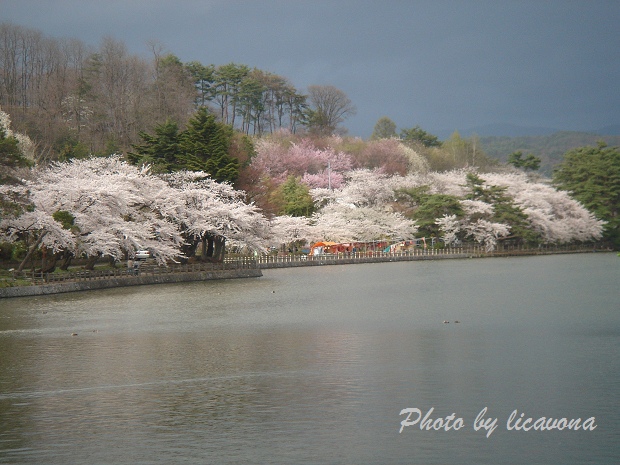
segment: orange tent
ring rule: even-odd
[[[318,242],[312,245],[309,255],[313,256],[316,255],[320,255],[324,253],[333,253],[331,248],[338,245],[338,243],[325,241],[321,241],[323,242]]]
[[[348,253],[352,252],[354,248],[354,244],[350,243],[339,243],[326,241],[322,241],[316,243],[311,246],[310,255],[320,255],[326,253]]]

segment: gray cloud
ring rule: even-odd
[[[358,0],[325,1],[321,0],[182,0],[175,2],[159,0],[92,1],[62,0],[47,2],[32,0],[0,0],[1,20],[41,30],[48,35],[79,38],[96,46],[106,34],[126,43],[132,52],[147,55],[147,41],[156,40],[185,61],[197,60],[206,64],[243,63],[285,76],[301,90],[310,84],[331,84],[343,90],[358,107],[358,115],[347,122],[352,134],[367,137],[379,116],[391,117],[400,128],[419,125],[430,130],[459,129],[494,123],[555,127],[562,129],[590,129],[620,123],[620,93],[616,92],[620,76],[620,32],[620,3],[615,1],[495,1],[389,0],[385,2]]]

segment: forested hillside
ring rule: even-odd
[[[329,85],[311,85],[302,93],[285,78],[240,64],[210,65],[183,63],[172,54],[153,46],[151,59],[129,55],[123,44],[108,37],[94,50],[77,41],[47,38],[32,30],[0,22],[0,231],[0,259],[49,269],[78,257],[93,263],[103,256],[117,262],[134,256],[136,250],[151,249],[162,260],[223,260],[225,243],[237,250],[258,252],[274,246],[296,246],[324,239],[338,242],[373,241],[400,242],[428,238],[438,247],[473,241],[491,250],[503,241],[520,245],[561,244],[605,239],[619,244],[618,223],[620,164],[620,137],[568,132],[546,136],[507,138],[462,137],[457,131],[443,141],[419,127],[398,129],[388,117],[380,118],[369,140],[348,136],[342,124],[356,109],[345,93]],[[556,177],[557,186],[535,173],[540,160],[547,175],[565,152],[586,145],[593,146],[576,153]]]
[[[351,103],[331,86],[316,86],[303,93],[297,89],[284,77],[242,64],[231,63],[220,65],[181,61],[176,55],[154,44],[143,56],[130,54],[124,43],[110,37],[104,38],[98,47],[91,47],[78,40],[47,37],[38,31],[9,23],[0,23],[0,107],[11,116],[13,128],[27,135],[37,144],[37,160],[65,160],[93,155],[107,155],[131,150],[133,144],[141,142],[140,132],[150,132],[158,125],[173,121],[182,129],[197,109],[208,108],[221,122],[245,134],[259,135],[284,128],[294,133],[302,122],[315,129],[335,130],[340,122],[339,117],[329,117],[317,110],[323,97],[336,98],[340,117],[353,110]],[[323,107],[325,111],[333,111],[334,107]]]

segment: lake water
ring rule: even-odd
[[[620,257],[601,253],[535,257],[423,261],[265,270],[262,278],[126,288],[0,301],[0,463],[63,464],[255,464],[620,464]],[[590,420],[594,430],[510,431],[506,422],[514,410],[536,420],[541,417]],[[400,428],[406,408],[418,408],[444,429],[427,431],[418,424]],[[462,418],[462,428],[445,430],[446,416],[453,414],[452,427]],[[479,422],[494,430],[474,427],[476,417],[486,407],[486,416]]]

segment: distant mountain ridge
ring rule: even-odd
[[[509,155],[514,152],[521,151],[525,155],[532,153],[541,159],[540,173],[547,175],[551,175],[555,166],[563,159],[564,154],[568,151],[579,147],[596,145],[599,141],[603,141],[610,146],[620,146],[620,125],[611,125],[599,129],[584,131],[568,131],[550,127],[524,126],[498,123],[475,127],[464,130],[457,130],[461,137],[470,137],[476,134],[484,151],[489,157],[498,159],[502,162],[506,162]],[[437,131],[438,137],[442,140],[448,140],[455,130]]]
[[[536,126],[523,126],[511,124],[498,123],[472,127],[464,130],[456,129],[462,137],[470,137],[475,134],[481,137],[489,137],[493,136],[500,137],[545,136],[560,132],[572,132],[603,135],[616,135],[620,136],[620,125],[611,125],[597,129],[578,131],[568,131],[557,128]],[[443,140],[448,139],[455,130],[441,130],[437,132],[440,139]]]
[[[559,131],[557,128],[545,127],[528,127],[509,124],[488,124],[490,125],[479,126],[467,129],[461,135],[465,137],[469,137],[475,134],[479,136],[507,136],[511,137],[530,136],[538,136],[549,135]]]
[[[620,146],[620,135],[606,135],[589,132],[560,131],[545,135],[534,135],[514,137],[508,136],[479,136],[480,143],[485,153],[492,158],[496,158],[503,162],[507,161],[507,156],[516,151],[521,151],[525,155],[531,153],[541,159],[541,172],[548,175],[552,173],[554,166],[560,162],[566,152],[575,148],[585,146],[595,146],[600,140],[611,146]]]

